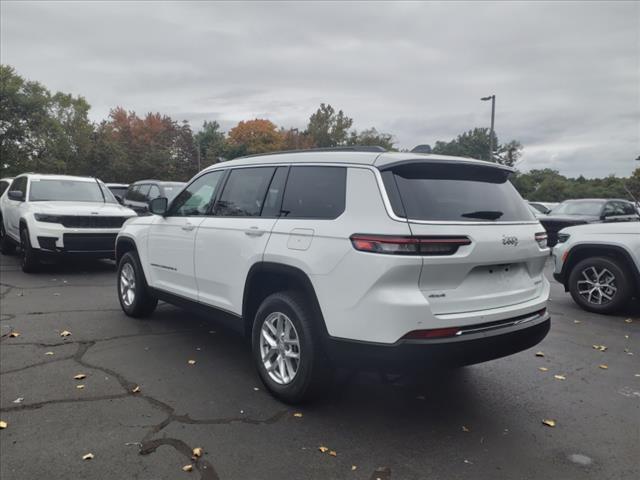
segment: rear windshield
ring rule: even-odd
[[[552,214],[557,215],[578,215],[599,216],[605,202],[601,201],[584,201],[580,202],[566,202],[557,206],[552,210]]]
[[[383,173],[383,179],[395,213],[399,216],[415,220],[432,221],[501,222],[506,221],[532,221],[536,218],[508,179],[509,172],[497,168],[464,164],[448,165],[421,162],[396,166]]]
[[[32,179],[29,192],[29,201],[63,201],[111,203],[116,201],[107,189],[103,190],[96,181],[82,181],[62,179]]]

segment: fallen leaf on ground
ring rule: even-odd
[[[182,466],[182,470],[185,472],[191,472],[193,469],[193,465],[189,464]]]
[[[9,333],[9,337],[13,338],[17,337],[21,335],[20,333],[16,331],[13,331]]]
[[[337,456],[337,452],[332,450],[328,452],[329,455],[335,457]]]
[[[640,374],[634,374],[635,377],[640,377]]]
[[[607,349],[607,347],[603,345],[592,345],[593,348],[602,352],[606,351]]]
[[[84,389],[85,385],[83,384],[79,384],[81,385],[76,385],[76,388],[79,389]]]
[[[543,357],[545,356],[544,352],[540,351],[539,351],[535,353],[535,356],[539,357]]]
[[[294,417],[301,418],[303,417],[303,414],[299,412],[297,412],[293,414]]]
[[[318,446],[318,450],[322,452],[323,453],[327,452],[329,450],[328,448],[324,446],[320,446],[319,448]]]
[[[192,454],[193,458],[198,458],[202,456],[202,453],[203,451],[201,447],[197,447],[192,450]]]
[[[196,363],[196,361],[191,359],[189,361],[188,359],[188,364],[191,365],[197,364]]]
[[[257,387],[253,387],[254,392],[255,391],[259,391],[260,389]]]
[[[574,324],[578,324],[582,322],[579,320],[574,320],[574,322],[573,320]]]
[[[50,351],[46,352],[45,351],[45,355],[49,356],[54,355],[54,352]]]
[[[211,334],[215,334],[216,332],[212,330],[211,330],[207,333]]]
[[[60,333],[61,338],[62,337],[65,337],[70,336],[73,334],[69,331],[65,330]]]
[[[543,419],[542,422],[545,425],[549,427],[555,427],[556,425],[556,421],[551,419]]]
[[[544,372],[548,371],[548,368],[546,367],[539,367],[539,370]]]
[[[0,420],[0,429],[6,429],[8,425],[7,422]]]
[[[78,374],[74,376],[74,379],[79,380],[86,378],[86,375],[81,373],[82,374]]]
[[[139,393],[141,390],[139,386],[137,385],[130,391],[133,393]]]
[[[629,339],[629,335],[627,334],[624,335],[625,339]]]
[[[601,369],[607,369],[609,368],[608,365],[604,364],[600,364],[599,367]]]
[[[470,429],[467,427],[463,425],[462,427],[462,431],[464,432],[468,432],[466,433],[470,432]]]
[[[625,323],[632,323],[633,320],[630,318],[628,319],[627,320],[626,318]]]
[[[467,464],[472,464],[474,463],[468,460],[469,459],[464,459],[464,463]]]
[[[12,403],[20,404],[21,403],[25,400],[24,399],[23,397],[19,397],[15,399]]]
[[[558,380],[566,380],[566,377],[564,375],[560,375],[556,374],[555,376],[554,374],[554,378]]]
[[[53,293],[53,296],[60,296],[60,293]]]
[[[351,468],[352,472],[353,471],[357,470],[357,466],[356,465],[352,465]]]
[[[94,454],[92,453],[87,453],[81,458],[84,460],[90,460],[94,458]]]

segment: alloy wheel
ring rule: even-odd
[[[120,294],[123,302],[125,306],[130,307],[133,303],[135,299],[136,288],[135,277],[134,269],[130,263],[125,263],[122,268],[120,274]]]
[[[263,365],[270,378],[279,385],[286,385],[293,381],[299,369],[301,356],[300,342],[297,331],[292,321],[286,314],[279,312],[273,312],[267,316],[262,325],[260,336],[260,352]]]
[[[589,266],[581,271],[580,277],[577,283],[578,294],[589,303],[597,305],[604,305],[612,301],[617,292],[616,279],[615,275],[609,270],[603,267]]]

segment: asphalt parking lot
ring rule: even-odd
[[[215,323],[162,303],[150,320],[134,320],[122,314],[115,295],[115,270],[112,262],[77,263],[48,267],[38,274],[22,274],[17,257],[1,257],[0,417],[8,426],[0,431],[0,478],[5,479],[128,479],[273,479],[277,478],[368,479],[640,479],[640,316],[637,305],[620,316],[601,316],[581,311],[554,281],[550,306],[553,324],[549,336],[537,347],[514,356],[479,365],[418,378],[340,371],[333,389],[321,401],[296,409],[273,400],[261,385],[244,342]],[[203,456],[192,460],[192,449],[200,446]],[[545,419],[555,420],[555,428],[542,424]],[[82,460],[90,452],[94,459]],[[182,469],[192,464],[191,473]]]

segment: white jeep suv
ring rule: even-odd
[[[0,249],[3,254],[12,254],[18,244],[21,248],[23,272],[34,272],[42,260],[68,254],[82,255],[100,258],[113,258],[115,253],[115,238],[126,219],[136,216],[135,212],[118,204],[114,196],[104,184],[95,178],[58,175],[24,174],[15,178],[0,199]]]
[[[620,223],[611,223],[582,225],[566,228],[558,233],[558,242],[553,249],[553,254],[555,267],[554,278],[565,286],[565,291],[569,291],[575,302],[585,310],[600,313],[611,313],[621,309],[630,301],[633,296],[640,297],[640,222],[630,222]]]
[[[365,366],[397,367],[471,364],[521,351],[542,341],[551,326],[546,307],[550,287],[542,271],[549,254],[544,230],[508,180],[511,170],[501,165],[463,158],[407,153],[353,150],[295,152],[252,156],[217,164],[196,175],[170,205],[161,197],[149,203],[153,215],[129,220],[117,237],[118,296],[125,314],[137,317],[151,314],[159,299],[217,315],[249,337],[259,374],[270,392],[286,402],[299,402],[315,393],[335,364],[357,360]]]

